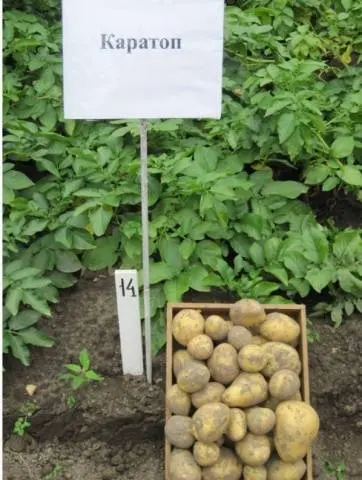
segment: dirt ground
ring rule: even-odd
[[[55,336],[57,343],[53,349],[39,349],[34,352],[32,367],[24,368],[13,360],[5,365],[4,382],[4,447],[3,464],[4,480],[142,480],[161,480],[163,476],[164,353],[159,354],[154,363],[154,383],[150,387],[143,378],[122,377],[113,278],[105,276],[81,280],[75,288],[63,294],[52,320],[44,323],[44,329]],[[320,340],[310,345],[310,371],[313,403],[321,418],[321,432],[315,448],[315,478],[322,479],[336,478],[326,475],[323,466],[327,460],[336,466],[342,462],[346,465],[345,479],[362,480],[362,364],[360,353],[362,342],[361,317],[349,318],[337,331],[324,320],[314,322],[314,330],[320,334]],[[81,390],[77,405],[71,409],[66,403],[68,391],[58,377],[64,364],[76,360],[80,350],[85,347],[89,350],[93,368],[106,378],[102,383],[90,385]],[[30,434],[21,440],[11,434],[12,427],[22,410],[32,408],[36,411],[31,416]],[[31,398],[24,392],[27,384],[37,385],[36,394]],[[217,296],[213,301],[228,301],[227,296]],[[199,301],[210,301],[209,295],[197,297]]]

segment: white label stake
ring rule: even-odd
[[[139,296],[137,274],[137,270],[115,270],[115,277],[117,304],[122,362],[123,374],[138,375],[143,375],[144,371],[143,363],[142,340],[141,321],[140,317]]]

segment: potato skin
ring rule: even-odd
[[[177,377],[180,371],[185,367],[187,363],[189,363],[193,361],[192,357],[186,349],[181,349],[177,351],[176,351],[173,356],[173,370],[175,377]]]
[[[222,343],[216,346],[212,354],[207,363],[209,369],[213,380],[222,384],[226,385],[232,382],[236,378],[240,371],[237,359],[237,353],[235,349],[230,345],[226,343]]]
[[[265,435],[271,431],[275,427],[276,418],[275,413],[270,409],[262,407],[254,407],[246,410],[246,418],[247,426],[250,432],[256,435]]]
[[[268,395],[268,385],[264,377],[259,373],[241,373],[228,388],[227,388],[222,396],[222,401],[230,407],[235,407],[244,408],[253,406],[265,401]]]
[[[276,409],[276,425],[274,433],[274,439],[275,447],[281,459],[285,462],[295,462],[305,457],[311,444],[318,434],[320,423],[317,412],[309,405],[300,401],[289,401],[280,402]]]
[[[242,299],[235,303],[230,309],[229,315],[234,325],[241,325],[249,328],[252,327],[259,327],[264,321],[266,317],[265,311],[260,303],[252,299]]]
[[[241,476],[242,470],[242,465],[239,459],[231,449],[224,447],[220,448],[220,454],[219,458],[216,463],[209,467],[204,468],[202,472],[202,479],[205,480],[239,480]]]
[[[268,342],[267,341],[265,338],[260,335],[253,335],[252,337],[251,344],[261,346]]]
[[[204,467],[213,465],[218,459],[220,455],[220,450],[219,446],[215,443],[206,444],[198,441],[197,440],[193,447],[193,454],[196,461],[200,466]]]
[[[194,361],[194,362],[187,363],[185,367],[180,371],[177,377],[177,384],[181,390],[187,393],[193,393],[199,390],[205,386],[209,382],[210,378],[210,372],[206,366],[198,362]]]
[[[230,416],[230,411],[228,407],[222,403],[218,402],[209,403],[202,406],[195,412],[192,418],[193,430],[195,436],[197,440],[207,444],[210,443],[217,442],[226,431],[228,427]]]
[[[171,455],[170,464],[170,480],[201,480],[202,476],[202,472],[200,467],[197,464],[193,456],[190,451],[186,450],[181,450],[176,448],[172,451]]]
[[[211,315],[206,318],[205,325],[205,332],[209,337],[215,341],[222,341],[226,339],[228,334],[229,328],[228,324],[221,316],[217,315]]]
[[[228,334],[228,343],[229,343],[238,351],[246,345],[251,343],[253,337],[251,332],[246,328],[240,325],[236,325],[231,328]]]
[[[239,441],[243,439],[247,433],[247,429],[246,416],[244,412],[240,409],[236,408],[230,408],[230,418],[228,428],[226,432],[226,436],[231,440],[235,442]]]
[[[268,360],[266,366],[262,371],[263,375],[270,378],[273,374],[279,370],[285,369],[294,371],[298,376],[301,371],[301,363],[298,352],[291,346],[287,344],[280,342],[268,342],[261,347],[266,355],[268,356]]]
[[[293,345],[297,340],[300,334],[300,326],[294,319],[289,316],[282,313],[274,312],[267,315],[265,320],[260,327],[260,334],[267,339],[271,341],[278,342],[284,342]]]
[[[186,346],[192,338],[204,332],[204,326],[205,322],[204,318],[200,312],[196,310],[190,309],[183,309],[176,314],[173,319],[172,324],[172,332],[174,337],[180,345]]]
[[[264,369],[267,363],[268,359],[263,350],[260,346],[256,345],[247,345],[242,348],[238,354],[238,362],[240,367],[242,371],[251,373],[255,373],[260,371]]]
[[[166,404],[173,414],[178,415],[188,416],[191,408],[191,399],[189,395],[185,392],[181,390],[177,384],[173,384],[170,388],[167,393],[166,398]]]
[[[248,465],[245,465],[243,471],[243,480],[267,480],[267,469],[263,466],[257,466],[253,467]]]
[[[199,408],[203,405],[207,403],[216,402],[220,402],[223,394],[225,390],[225,386],[219,383],[215,382],[209,382],[206,386],[191,395],[191,401],[195,408]]]
[[[195,439],[192,433],[192,419],[185,416],[175,415],[170,417],[166,423],[165,428],[165,436],[174,447],[185,449],[189,448],[195,443]]]
[[[187,350],[194,359],[200,360],[204,360],[208,359],[211,355],[213,350],[213,343],[210,337],[204,334],[200,334],[193,338],[187,345]]]
[[[268,480],[301,480],[304,476],[306,472],[306,466],[305,462],[301,459],[295,462],[291,463],[287,463],[277,458],[271,460],[268,466]]]
[[[271,452],[271,447],[270,442],[268,437],[266,436],[255,435],[251,433],[248,433],[243,440],[236,443],[235,448],[236,452],[243,463],[255,467],[262,466],[266,463],[270,456]]]
[[[296,373],[290,370],[284,370],[280,370],[273,374],[269,382],[269,390],[271,395],[275,398],[281,400],[287,400],[296,395],[299,390],[301,385],[299,377]]]

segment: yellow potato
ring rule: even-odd
[[[267,480],[267,469],[263,466],[254,466],[254,467],[247,465],[245,465],[243,471],[243,480]]]
[[[265,435],[271,431],[274,428],[276,419],[275,414],[272,410],[267,408],[261,407],[255,407],[249,408],[246,412],[246,418],[247,426],[250,432],[256,435]]]
[[[290,399],[292,397],[297,394],[301,386],[299,376],[294,372],[290,370],[279,370],[270,378],[269,385],[269,389],[270,393],[274,398],[282,400]]]
[[[245,436],[247,432],[246,416],[244,412],[237,408],[230,408],[230,418],[228,428],[226,432],[226,436],[231,440],[235,442],[242,440]]]
[[[201,334],[191,339],[187,346],[187,350],[194,359],[200,360],[204,360],[208,359],[211,355],[213,350],[213,343],[210,337],[204,334]]]
[[[267,341],[266,339],[259,335],[253,335],[252,337],[251,344],[260,346],[265,344]]]
[[[243,440],[236,443],[235,448],[236,452],[243,463],[254,467],[257,466],[261,466],[265,464],[269,458],[271,453],[271,447],[270,442],[268,437],[266,436],[255,435],[251,433],[248,433]]]
[[[174,337],[180,345],[186,346],[192,338],[204,332],[204,326],[205,322],[204,318],[200,312],[196,310],[190,309],[183,309],[174,316],[172,323],[172,332]]]
[[[202,406],[195,412],[192,418],[193,426],[193,431],[196,439],[204,443],[212,443],[217,441],[226,431],[228,427],[230,416],[230,409],[225,405],[219,402],[215,402],[213,403],[209,403]]]
[[[191,408],[191,400],[189,394],[188,394],[180,389],[177,384],[171,386],[167,393],[166,398],[166,404],[173,414],[178,415],[188,416]]]
[[[285,401],[280,403],[276,409],[276,425],[274,435],[274,439],[275,447],[281,459],[285,462],[295,462],[305,457],[313,441],[316,437],[318,433],[320,424],[318,415],[314,409],[309,405],[300,401]]]
[[[193,454],[196,461],[200,466],[204,467],[212,465],[217,461],[220,455],[220,448],[216,443],[212,443],[208,444],[196,441],[193,448]]]
[[[188,351],[184,349],[179,349],[181,350],[176,351],[173,356],[173,370],[175,377],[177,377],[179,373],[184,367],[188,363],[192,362],[193,360],[192,356],[190,355]]]
[[[206,386],[191,395],[191,399],[192,403],[196,408],[200,408],[203,404],[214,402],[220,402],[223,394],[225,390],[225,386],[219,383],[215,382],[209,382]]]
[[[169,442],[174,446],[178,448],[189,448],[195,443],[195,439],[192,433],[192,419],[185,416],[175,415],[170,417],[167,421],[165,425],[165,435]]]
[[[171,454],[170,465],[170,480],[201,480],[201,468],[197,464],[193,456],[190,451],[186,450],[174,449]]]
[[[227,388],[222,396],[222,401],[229,406],[243,408],[254,406],[266,400],[268,393],[268,385],[263,376],[259,373],[241,373],[228,388]]]
[[[223,447],[220,450],[220,454],[219,458],[216,463],[209,467],[204,468],[202,472],[202,480],[239,480],[241,476],[242,470],[242,465],[240,461],[233,451],[227,448]]]
[[[268,359],[263,350],[260,346],[256,345],[245,345],[240,351],[238,355],[238,362],[240,367],[242,371],[251,373],[255,373],[260,371],[264,369],[267,363]]]
[[[266,315],[264,309],[260,303],[254,300],[250,299],[242,299],[234,304],[231,308],[229,313],[231,321],[236,325],[241,325],[247,327],[258,327],[265,321]]]
[[[198,362],[194,361],[194,362],[187,363],[185,367],[181,370],[177,377],[177,383],[180,389],[187,393],[193,393],[199,390],[205,386],[209,382],[210,378],[210,372],[206,366]]]
[[[301,371],[301,363],[298,352],[291,346],[287,344],[280,342],[268,342],[261,347],[268,358],[266,366],[262,371],[263,375],[270,378],[273,374],[279,370],[285,369],[294,371],[295,373],[299,375]]]
[[[207,363],[209,369],[212,377],[214,381],[221,383],[225,385],[229,384],[236,378],[240,371],[237,359],[237,353],[235,349],[230,345],[226,343],[223,343],[217,346],[216,346],[212,354]]]
[[[304,476],[306,472],[306,466],[305,462],[301,459],[295,462],[291,463],[287,463],[277,458],[272,459],[268,466],[268,480],[301,480]]]
[[[274,342],[284,342],[292,345],[296,342],[300,334],[300,326],[294,319],[289,316],[282,313],[274,312],[267,315],[266,319],[260,327],[260,334],[267,339]]]
[[[235,349],[239,351],[240,349],[246,345],[251,343],[252,339],[252,333],[246,328],[242,326],[238,325],[236,325],[231,328],[228,334],[228,343],[230,343]]]
[[[229,327],[227,323],[221,316],[216,315],[212,315],[207,317],[205,323],[205,333],[212,339],[216,341],[222,341],[226,339],[228,333]]]

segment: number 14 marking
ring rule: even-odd
[[[133,297],[136,297],[136,292],[135,287],[133,284],[133,279],[131,278],[128,283],[126,287],[125,284],[125,282],[123,278],[122,278],[119,286],[121,290],[121,293],[123,297],[127,297],[126,296],[129,291],[132,294],[129,296]]]

